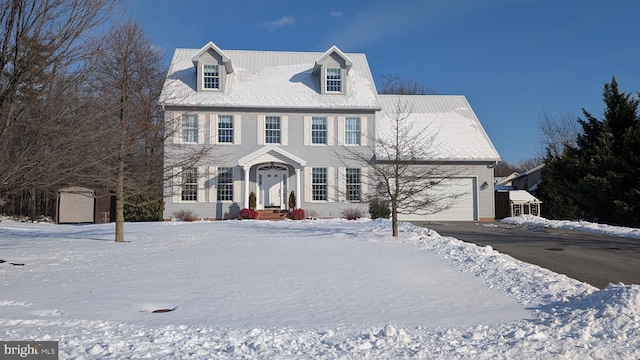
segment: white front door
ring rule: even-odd
[[[271,208],[286,209],[285,205],[286,185],[287,170],[281,167],[272,166],[268,168],[259,169],[258,173],[259,181],[259,185],[258,208]]]
[[[276,207],[280,208],[282,204],[282,184],[281,171],[266,171],[262,173],[263,177],[263,191],[264,199],[263,203],[265,207]]]

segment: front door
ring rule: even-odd
[[[287,170],[281,167],[275,166],[271,166],[269,167],[260,169],[258,173],[259,179],[259,207],[264,208],[272,208],[285,209],[285,203],[284,199],[286,191],[286,182]]]
[[[280,171],[265,171],[263,174],[263,187],[264,201],[263,203],[265,207],[275,207],[280,208],[282,203],[282,182],[280,174]]]

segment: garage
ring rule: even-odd
[[[477,190],[475,178],[456,178],[446,180],[432,191],[438,194],[446,193],[453,194],[449,197],[454,198],[456,193],[458,197],[452,200],[450,206],[446,209],[434,214],[425,215],[417,214],[399,214],[399,221],[478,221],[477,210]]]

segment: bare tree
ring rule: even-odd
[[[447,158],[446,154],[439,153],[438,132],[431,124],[413,118],[413,109],[410,103],[399,96],[394,108],[383,110],[378,122],[377,135],[369,140],[367,150],[346,146],[339,150],[344,154],[343,159],[355,160],[368,165],[371,170],[364,181],[374,184],[374,191],[368,194],[368,198],[382,198],[389,201],[391,209],[392,235],[398,237],[398,214],[414,214],[423,215],[434,214],[450,208],[457,199],[465,193],[444,189],[445,184],[463,171],[459,168],[449,166],[437,159]]]
[[[542,159],[546,158],[547,151],[553,156],[561,155],[567,146],[572,146],[576,145],[577,137],[579,133],[580,129],[578,118],[575,114],[569,112],[565,112],[555,116],[551,116],[543,110],[538,117],[537,124],[542,136],[538,157]]]
[[[104,115],[100,120],[103,140],[96,149],[96,158],[100,159],[94,173],[86,173],[86,182],[101,184],[104,188],[114,190],[116,200],[116,217],[115,242],[124,242],[124,204],[141,205],[139,201],[135,203],[129,201],[142,195],[152,195],[151,201],[162,201],[163,185],[172,177],[181,174],[166,174],[163,170],[166,138],[173,136],[173,131],[178,127],[172,126],[166,127],[163,111],[158,103],[165,72],[162,68],[160,55],[139,26],[132,21],[113,28],[104,39],[103,43],[96,49],[94,61],[96,95]],[[210,151],[210,145],[195,148],[172,150],[172,161],[184,166],[192,166]]]
[[[434,95],[438,93],[435,88],[426,87],[423,85],[412,79],[406,79],[393,74],[384,74],[382,77],[382,88],[380,92],[382,94],[409,95]]]
[[[33,200],[37,191],[49,191],[54,187],[64,183],[90,159],[80,162],[72,162],[73,154],[82,150],[78,140],[87,141],[85,130],[91,125],[87,121],[89,108],[82,106],[81,87],[83,63],[86,55],[85,46],[91,42],[90,34],[107,19],[118,2],[104,0],[0,0],[0,193],[7,195],[28,192]],[[31,206],[32,218],[35,206]]]

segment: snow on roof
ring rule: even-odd
[[[511,201],[524,202],[540,202],[540,200],[535,197],[528,192],[524,190],[513,190],[509,191],[509,198]]]
[[[251,51],[243,50],[224,50],[224,54],[233,62],[233,73],[228,75],[226,92],[196,91],[197,85],[196,71],[192,59],[203,49],[176,49],[168,73],[160,100],[162,105],[191,106],[260,107],[291,108],[378,109],[376,89],[365,54],[349,53],[348,58],[353,64],[346,81],[347,95],[324,95],[320,93],[320,85],[318,77],[312,74],[315,62],[325,54],[318,52]]]
[[[379,95],[378,99],[383,109],[377,114],[376,135],[383,136],[391,134],[394,127],[392,123],[398,104],[407,106],[407,121],[415,125],[413,129],[414,133],[425,128],[426,132],[425,146],[429,147],[429,160],[462,160],[499,161],[500,157],[465,97],[458,95]]]

